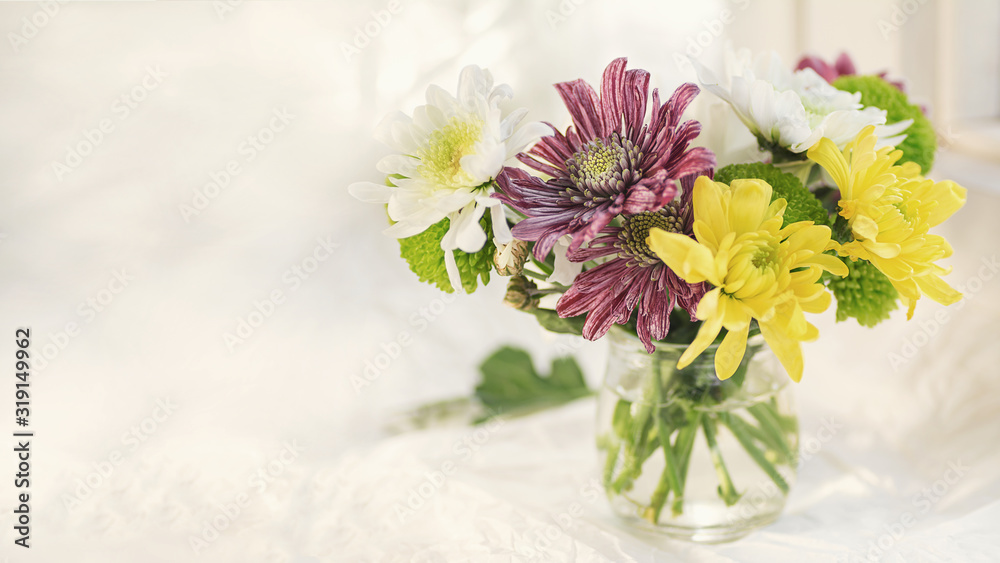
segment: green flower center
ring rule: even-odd
[[[751,261],[754,267],[759,269],[769,264],[773,261],[773,251],[769,248],[760,248],[754,253]]]
[[[637,266],[647,267],[662,262],[649,247],[647,241],[651,229],[656,228],[675,233],[683,233],[683,221],[679,214],[679,203],[673,202],[657,212],[642,212],[625,218],[615,246],[619,250],[618,257],[629,261],[628,266]]]
[[[723,292],[738,299],[748,299],[774,290],[783,265],[783,261],[780,249],[780,241],[772,234],[765,232],[745,233],[733,244],[729,267],[724,283]]]
[[[596,139],[586,150],[576,154],[578,166],[577,173],[574,180],[578,182],[585,179],[602,180],[609,177],[614,171],[614,167],[625,154],[624,148],[617,145],[606,145]]]
[[[588,206],[593,206],[608,199],[611,195],[623,192],[627,186],[638,180],[642,174],[638,172],[642,154],[630,140],[622,138],[618,133],[613,133],[610,137],[603,139],[595,139],[590,142],[580,151],[574,154],[566,163],[569,176],[576,189],[570,190],[573,203],[583,203]]]
[[[420,176],[443,186],[454,187],[468,187],[474,180],[461,166],[461,158],[473,153],[473,148],[482,136],[483,120],[479,118],[463,119],[453,116],[445,126],[433,132],[418,155],[421,163],[418,169]]]

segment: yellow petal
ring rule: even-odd
[[[951,181],[943,181],[934,185],[928,196],[933,201],[937,201],[938,205],[933,209],[927,219],[929,226],[935,226],[941,223],[952,215],[966,203],[967,195],[967,190],[963,187]]]
[[[716,237],[720,238],[729,232],[728,207],[723,201],[725,193],[729,191],[729,185],[715,182],[706,176],[701,176],[696,179],[693,191],[693,207],[694,219],[705,222],[711,231],[715,233]]]
[[[879,227],[875,220],[865,215],[856,215],[851,225],[852,230],[856,238],[875,241],[879,234]]]
[[[689,283],[698,283],[707,280],[715,285],[721,285],[721,280],[715,267],[715,261],[711,251],[705,246],[682,234],[669,232],[655,228],[650,230],[646,243],[653,252],[672,270],[680,277]]]
[[[845,263],[837,257],[827,254],[816,254],[811,257],[798,263],[804,265],[810,264],[815,265],[835,275],[845,277],[849,274],[849,270]]]
[[[829,227],[813,225],[811,221],[803,221],[790,224],[780,232],[787,237],[789,252],[796,252],[803,249],[811,251],[811,253],[820,253],[827,247],[831,236],[831,231]]]
[[[886,242],[882,243],[873,241],[863,241],[862,246],[871,254],[881,258],[890,259],[899,256],[902,249],[899,244],[890,243]]]
[[[718,314],[710,318],[704,319],[701,327],[695,339],[680,357],[678,361],[677,368],[682,369],[686,367],[706,349],[717,337],[722,327],[722,315]],[[701,304],[714,292],[711,292],[704,297],[699,305],[699,309],[701,309]],[[718,288],[714,299],[718,300]]]
[[[749,323],[747,323],[742,330],[730,330],[726,335],[718,349],[715,356],[715,366],[717,375],[720,380],[725,380],[732,376],[740,364],[745,353],[747,342]]]
[[[924,295],[943,305],[951,305],[961,300],[963,295],[937,276],[932,274],[928,275],[915,277],[914,280]]]
[[[762,223],[766,218],[766,213],[771,203],[772,187],[762,180],[752,179],[742,179],[731,182],[732,198],[730,202],[729,215],[730,227],[737,235],[757,231]]]
[[[850,174],[847,162],[842,153],[830,139],[824,137],[817,143],[807,151],[807,157],[811,160],[819,164],[828,172],[842,192],[845,199],[853,199],[849,189],[850,183]]]
[[[782,331],[782,327],[771,323],[760,323],[761,332],[766,341],[786,370],[793,381],[799,382],[802,376],[804,364],[799,342],[791,338]]]
[[[705,320],[711,318],[718,317],[720,324],[723,320],[723,314],[719,310],[720,306],[721,288],[715,288],[704,295],[702,299],[698,304],[696,310],[696,317],[701,320]]]

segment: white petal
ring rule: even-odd
[[[428,105],[436,108],[445,114],[451,115],[456,111],[459,105],[457,99],[442,88],[436,85],[429,85],[425,95]]]
[[[376,169],[381,172],[387,174],[399,174],[408,177],[412,177],[416,175],[416,170],[420,163],[420,160],[414,157],[405,155],[394,154],[388,155],[379,160],[376,165]]]
[[[705,89],[732,105],[733,101],[730,95],[729,81],[726,81],[725,87],[721,82],[719,78],[710,70],[694,58],[689,58],[697,74],[698,80]]]
[[[467,253],[475,253],[482,249],[487,239],[482,227],[479,222],[486,208],[473,204],[466,206],[460,213],[450,215],[451,222],[449,230],[441,242],[443,248],[447,239],[449,247],[457,248]]]
[[[529,122],[516,130],[512,136],[506,140],[506,159],[510,159],[518,153],[524,151],[528,146],[532,145],[539,139],[544,136],[549,134],[551,130],[548,126],[540,122]]]
[[[436,191],[431,197],[424,198],[420,204],[434,208],[445,214],[448,214],[459,211],[475,201],[477,196],[477,191],[469,188],[460,189],[449,191],[441,189]]]
[[[356,182],[348,186],[349,193],[358,200],[368,203],[386,204],[397,189],[392,187],[371,182]]]
[[[874,148],[877,150],[886,146],[892,146],[896,147],[906,139],[907,135],[902,133],[914,122],[911,118],[897,123],[876,126],[875,130],[878,140]]]
[[[383,234],[390,237],[399,239],[414,236],[423,232],[434,223],[426,224],[413,223],[400,221],[383,230]]]
[[[433,132],[445,127],[448,123],[449,118],[445,111],[435,106],[426,105],[415,108],[413,115],[413,120],[410,133],[416,141],[422,145],[426,144]]]
[[[553,274],[548,277],[547,281],[568,286],[572,284],[575,279],[582,271],[583,264],[569,261],[566,255],[569,244],[569,237],[562,237],[553,248],[553,253],[555,258]]]
[[[387,211],[392,220],[411,223],[422,226],[421,231],[445,218],[449,212],[430,205],[426,205],[422,199],[420,193],[398,190],[388,204]]]
[[[468,111],[473,111],[477,106],[477,100],[483,99],[484,100],[492,85],[492,76],[476,65],[469,65],[462,70],[460,75],[458,89],[458,100],[462,108]]]
[[[503,119],[500,125],[499,135],[501,140],[506,140],[513,134],[519,122],[524,118],[528,111],[527,108],[517,108]]]
[[[488,97],[490,104],[494,106],[502,102],[513,98],[513,90],[508,84],[499,84],[491,91]]]
[[[495,205],[490,207],[491,218],[493,227],[493,240],[495,245],[506,244],[513,240],[512,234],[507,222],[505,211],[503,205]]]
[[[397,111],[386,115],[375,128],[375,135],[376,140],[397,151],[403,153],[411,154],[415,151],[417,147],[412,138],[407,133],[412,123],[412,119],[401,112]]]
[[[478,186],[496,177],[500,172],[506,159],[506,153],[504,145],[494,143],[485,139],[477,144],[477,153],[461,157],[460,164],[463,170],[473,179],[473,183]]]
[[[444,252],[446,270],[448,274],[450,283],[457,293],[464,293],[464,287],[462,284],[460,274],[454,254],[453,250],[447,248]]]

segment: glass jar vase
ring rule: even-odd
[[[658,343],[656,351],[650,355],[635,336],[616,328],[609,333],[610,349],[604,383],[599,394],[597,441],[603,469],[602,481],[613,511],[635,525],[676,538],[705,543],[732,541],[774,521],[780,515],[795,477],[798,458],[798,426],[789,378],[760,335],[750,339],[740,366],[730,379],[718,380],[713,362],[718,345],[711,346],[684,369],[677,369],[677,361],[688,345]]]

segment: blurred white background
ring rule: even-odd
[[[717,61],[726,39],[755,50],[776,49],[790,66],[805,52],[831,60],[847,49],[861,71],[908,78],[914,98],[931,104],[946,153],[934,175],[954,178],[970,188],[969,205],[942,230],[956,249],[950,281],[966,288],[970,304],[935,322],[941,306],[924,301],[910,323],[900,315],[873,331],[821,317],[822,340],[806,347],[807,373],[799,388],[804,437],[833,417],[844,427],[808,466],[782,522],[742,543],[716,548],[692,548],[618,531],[601,502],[589,507],[577,532],[565,534],[554,560],[625,560],[800,561],[802,549],[819,561],[861,552],[956,459],[974,467],[884,559],[943,561],[955,553],[998,559],[995,530],[1000,518],[998,460],[998,279],[994,270],[998,224],[996,120],[1000,114],[997,5],[977,2],[717,0],[713,2],[572,0],[340,2],[11,3],[0,6],[0,26],[9,42],[0,49],[0,249],[2,356],[10,361],[0,386],[0,428],[13,431],[13,330],[30,326],[36,361],[32,378],[32,550],[13,547],[14,461],[6,440],[0,465],[0,561],[519,561],[507,548],[514,520],[557,513],[590,476],[593,402],[585,401],[539,423],[511,421],[412,527],[387,531],[381,524],[400,495],[463,434],[453,429],[385,440],[383,421],[403,408],[472,392],[478,363],[503,342],[528,347],[540,365],[574,340],[546,335],[533,320],[500,305],[503,283],[446,304],[435,289],[418,283],[398,255],[398,243],[382,236],[384,211],[349,198],[347,184],[379,178],[373,164],[387,151],[372,140],[372,128],[386,112],[420,105],[428,83],[453,89],[462,66],[477,63],[514,88],[516,103],[532,108],[529,118],[566,126],[569,118],[550,84],[582,77],[596,84],[605,65],[618,55],[653,73],[653,85],[667,93],[692,76],[675,61],[686,52]],[[360,393],[350,382],[405,330],[412,342]],[[600,384],[605,343],[578,346],[591,385]],[[212,522],[244,498],[239,515]]]

